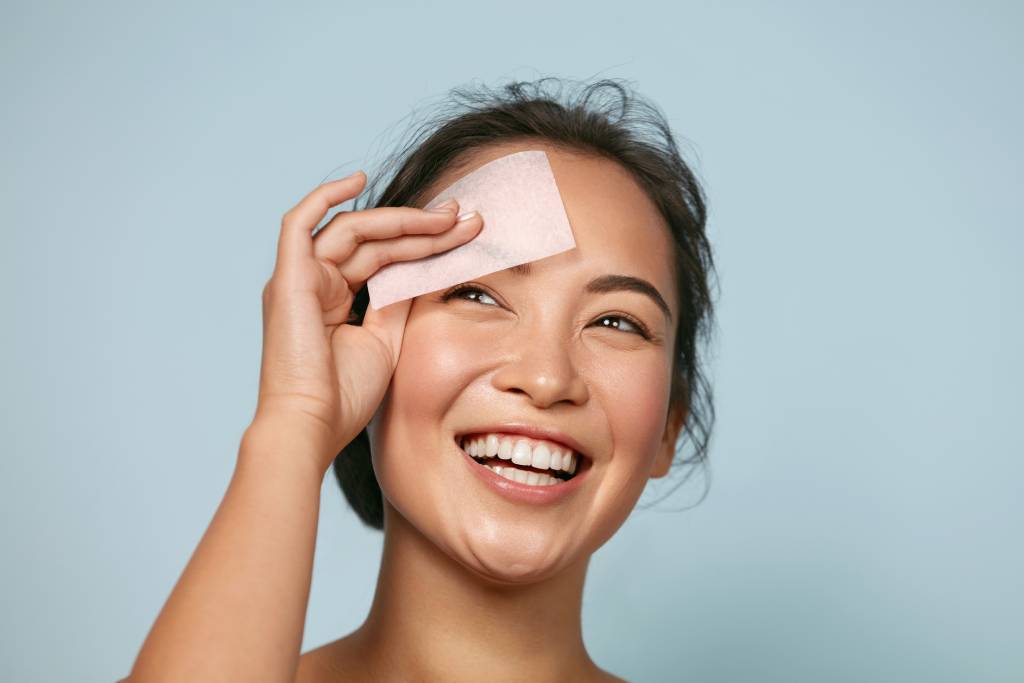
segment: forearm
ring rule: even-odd
[[[225,495],[208,528],[149,633],[132,670],[131,681],[292,681],[298,664],[311,579],[323,473],[308,465],[313,459],[301,450],[318,447],[299,430],[253,424],[242,438],[236,469]]]

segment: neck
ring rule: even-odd
[[[581,632],[582,594],[589,557],[548,579],[526,585],[502,585],[481,576],[452,559],[404,519],[385,499],[385,534],[382,561],[375,594],[368,618],[355,634],[364,663],[385,680],[439,680],[454,681],[505,680],[556,681],[595,679],[601,672],[586,653]]]

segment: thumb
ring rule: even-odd
[[[391,352],[392,368],[397,364],[401,349],[406,324],[413,299],[406,299],[378,309],[368,306],[361,325],[380,339]]]

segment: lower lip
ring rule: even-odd
[[[453,445],[461,454],[474,474],[486,485],[498,494],[514,502],[537,504],[548,504],[560,501],[571,495],[580,488],[590,469],[589,467],[577,471],[573,478],[558,484],[548,485],[530,485],[510,480],[498,474],[489,468],[477,462],[457,444]]]

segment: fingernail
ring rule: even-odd
[[[452,212],[457,205],[456,199],[449,199],[440,204],[427,210],[427,211],[439,213]]]
[[[457,223],[466,221],[475,217],[479,213],[475,210],[474,210],[460,214],[457,218]]]

